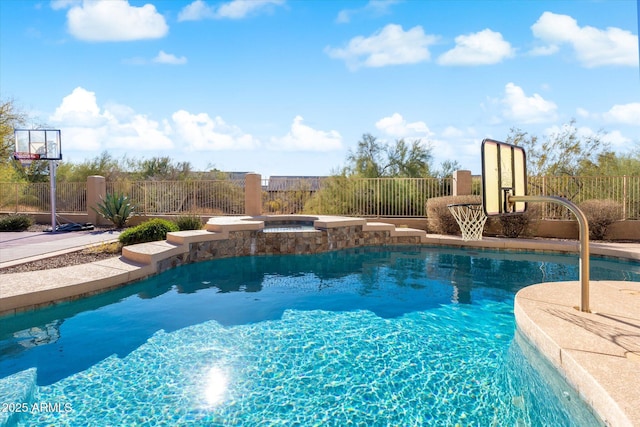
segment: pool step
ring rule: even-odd
[[[33,403],[33,396],[37,387],[36,383],[37,375],[35,368],[31,368],[0,379],[0,402],[8,406],[0,411],[0,425],[5,426],[16,425],[21,417],[22,413],[30,412],[31,406]]]
[[[155,242],[144,243],[128,246],[124,246],[122,249],[122,256],[126,259],[141,264],[154,266],[161,260],[188,252],[190,246],[186,245],[180,245],[166,241],[157,241]]]
[[[404,227],[397,227],[393,224],[380,222],[369,222],[363,226],[363,231],[367,232],[384,231],[388,231],[392,237],[420,237],[420,243],[426,243],[427,237],[426,231],[419,229],[410,228]]]
[[[228,238],[228,233],[224,232],[215,232],[204,230],[184,230],[186,231],[171,232],[167,233],[167,241],[173,244],[180,245],[187,245],[191,243],[196,243],[215,240],[223,240]]]

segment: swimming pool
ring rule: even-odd
[[[343,425],[600,425],[568,387],[553,376],[543,375],[528,362],[533,352],[514,334],[513,301],[516,290],[531,283],[578,279],[577,259],[571,256],[415,247],[382,248],[377,247],[309,255],[258,256],[223,259],[183,266],[121,289],[82,300],[2,319],[0,333],[0,401],[14,403],[13,421],[21,425]],[[591,279],[640,280],[640,269],[630,263],[593,259],[591,265]]]

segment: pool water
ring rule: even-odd
[[[294,220],[280,221],[275,221],[265,221],[262,231],[266,233],[298,232],[311,231],[316,231],[313,221],[298,221]]]
[[[0,421],[21,426],[54,425],[245,425],[360,425],[365,426],[476,425],[550,425],[579,426],[602,425],[568,386],[561,381],[514,330],[513,305],[515,291],[531,283],[578,279],[577,258],[571,256],[429,248],[364,248],[314,255],[290,255],[229,258],[184,266],[118,290],[66,304],[2,319],[0,330],[0,402],[20,403],[0,413]],[[611,279],[640,281],[640,268],[633,263],[591,259],[591,280]],[[6,411],[26,407],[23,413]]]

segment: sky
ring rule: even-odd
[[[327,175],[340,170],[364,133],[372,134],[384,145],[400,139],[418,141],[431,149],[434,170],[444,161],[455,161],[475,174],[481,173],[480,146],[484,137],[504,141],[513,128],[541,138],[560,131],[574,120],[577,133],[585,138],[597,134],[620,155],[640,146],[640,72],[638,48],[638,0],[485,1],[481,0],[378,0],[362,1],[314,0],[101,0],[55,0],[51,1],[3,0],[0,4],[0,99],[12,99],[32,118],[29,125],[61,130],[63,161],[80,162],[94,158],[106,151],[113,156],[138,159],[168,156],[176,162],[189,161],[194,169],[254,172],[264,175]]]

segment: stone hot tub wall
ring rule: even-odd
[[[310,254],[356,247],[388,245],[420,245],[426,236],[425,231],[406,228],[396,229],[394,225],[378,223],[372,224],[360,219],[343,220],[330,223],[316,224],[316,230],[306,231],[263,232],[264,222],[257,224],[251,219],[244,223],[240,220],[227,227],[221,224],[211,226],[211,221],[207,227],[213,239],[206,239],[202,231],[194,232],[199,238],[189,242],[188,232],[182,232],[185,239],[184,244],[188,244],[188,250],[157,260],[157,273],[185,264],[220,258],[255,255],[286,254]],[[240,229],[244,226],[251,229]],[[215,239],[220,234],[226,234]],[[173,240],[168,235],[168,241]]]

